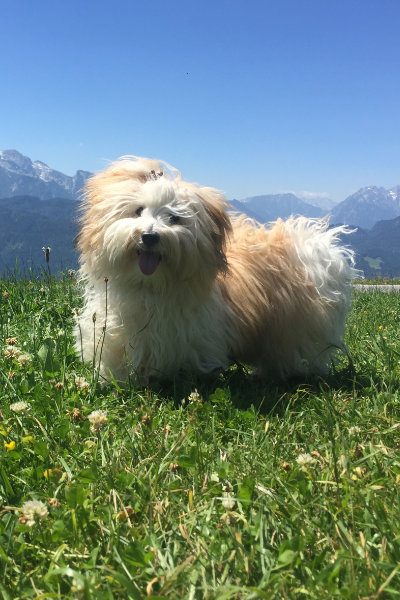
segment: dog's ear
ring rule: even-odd
[[[211,238],[214,244],[216,251],[218,268],[220,271],[227,272],[227,262],[225,252],[227,238],[232,230],[231,222],[228,213],[228,204],[223,194],[214,188],[202,187],[198,191],[204,207],[210,219],[212,229],[211,232]]]

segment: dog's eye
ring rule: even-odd
[[[176,215],[171,215],[169,218],[169,222],[172,224],[176,224],[180,222],[180,217]]]
[[[137,216],[141,216],[141,215],[143,211],[143,207],[139,207],[135,212],[135,213]]]

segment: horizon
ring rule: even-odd
[[[34,160],[39,160],[68,175],[79,169],[95,172],[120,156],[128,154],[158,157],[176,166],[186,179],[222,189],[228,197],[241,199],[267,193],[293,193],[328,197],[338,203],[362,187],[375,186],[389,189],[399,182],[400,123],[398,117],[400,43],[397,33],[400,4],[392,0],[373,1],[343,0],[329,4],[316,0],[269,2],[259,0],[231,2],[223,0],[189,4],[174,0],[167,6],[160,0],[154,0],[151,7],[122,0],[112,11],[104,0],[97,2],[95,11],[75,0],[65,5],[43,0],[40,12],[32,3],[23,1],[3,6],[0,28],[4,47],[10,50],[0,55],[0,70],[3,84],[0,119],[0,148],[13,148]]]
[[[351,193],[341,200],[337,201],[334,200],[325,193],[312,192],[303,190],[304,191],[289,190],[267,191],[252,196],[240,197],[226,197],[230,201],[235,201],[244,202],[258,197],[282,195],[295,195],[298,199],[302,200],[310,205],[320,206],[319,201],[331,204],[328,210],[331,210],[335,206],[361,190],[366,190],[374,188],[381,189],[388,191],[395,188],[400,187],[397,183],[389,188],[377,185],[365,185]],[[32,161],[32,163],[41,163],[53,170],[69,177],[73,177],[78,171],[89,172],[91,175],[96,173],[87,171],[84,169],[79,169],[74,173],[65,173],[57,169],[53,169],[51,164],[41,159],[34,159],[25,155],[15,148],[0,149],[0,154],[8,152],[16,152]]]

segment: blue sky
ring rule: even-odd
[[[231,197],[241,198],[256,194],[291,190],[327,193],[337,201],[364,185],[400,185],[400,0],[121,0],[12,0],[0,0],[0,149],[13,148],[71,175],[77,169],[100,170],[108,160],[128,153],[162,158],[181,170],[185,178],[221,188]]]

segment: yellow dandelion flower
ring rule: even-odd
[[[13,440],[9,441],[11,442],[4,442],[4,446],[7,452],[13,451],[14,450],[16,446],[16,442]]]

